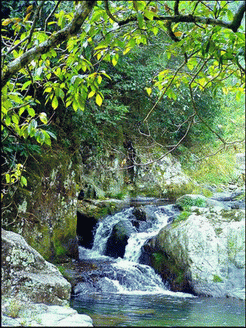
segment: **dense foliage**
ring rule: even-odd
[[[140,136],[164,145],[167,152],[174,151],[182,142],[188,147],[196,141],[211,140],[212,136],[219,139],[224,146],[235,141],[226,139],[219,126],[225,123],[225,116],[221,114],[220,101],[224,94],[234,94],[239,100],[244,91],[245,66],[244,62],[245,50],[245,36],[242,22],[245,11],[245,3],[241,1],[175,1],[2,1],[2,103],[3,185],[6,193],[8,185],[19,183],[27,186],[27,181],[23,172],[27,158],[40,152],[42,146],[51,146],[51,139],[70,148],[75,152],[93,148],[95,152],[102,149],[102,145],[132,131],[139,132]],[[233,76],[233,84],[228,82]]]

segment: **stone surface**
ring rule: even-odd
[[[27,244],[23,237],[18,234],[2,229],[2,252],[1,256],[2,274],[2,279],[1,288],[2,296],[14,296],[24,301],[30,301],[38,303],[57,304],[63,305],[69,302],[71,290],[71,285],[62,275],[54,265],[44,260],[44,258],[35,250]]]
[[[93,325],[92,319],[87,315],[82,314],[78,314],[77,311],[69,307],[63,306],[41,304],[37,304],[28,302],[20,307],[17,317],[13,318],[5,313],[2,313],[2,326],[29,326],[64,327],[92,327]],[[14,299],[10,300],[13,304]]]
[[[145,247],[145,253],[148,253],[152,259],[152,264],[155,268],[170,285],[172,290],[177,290],[186,291],[190,290],[199,295],[219,297],[245,297],[245,210],[229,210],[219,206],[211,206],[209,207],[190,207],[190,215],[186,218],[172,223],[163,228],[155,238],[151,239]]]

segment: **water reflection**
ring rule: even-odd
[[[244,302],[240,300],[228,299],[204,298],[183,298],[161,295],[129,295],[111,294],[103,295],[95,294],[93,295],[85,295],[71,300],[71,306],[76,309],[79,313],[85,313],[92,317],[94,326],[161,326],[163,327],[170,326],[245,326],[245,313]]]

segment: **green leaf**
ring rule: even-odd
[[[51,146],[51,144],[50,135],[46,132],[48,131],[42,130],[42,133],[44,141],[47,145]]]
[[[72,103],[72,106],[75,112],[78,110],[79,106],[76,100],[74,99]]]
[[[21,180],[20,181],[22,186],[27,186],[27,179],[23,176],[21,176]]]
[[[48,87],[43,91],[48,93],[52,91],[52,88],[50,87]]]
[[[16,124],[20,123],[19,122],[19,116],[17,114],[13,114],[12,117],[12,122]]]
[[[25,90],[31,83],[32,85],[32,81],[30,80],[28,81],[26,81],[23,85],[21,89],[21,91]]]
[[[89,93],[88,98],[92,98],[94,96],[95,92],[95,90],[93,90]]]
[[[44,124],[48,124],[46,123],[48,122],[46,113],[42,112],[39,114],[40,121],[41,120]]]
[[[34,109],[30,107],[26,110],[28,110],[28,114],[32,117],[34,117],[36,114]]]
[[[119,55],[118,53],[117,53],[113,56],[112,61],[113,66],[115,66],[116,65],[118,61]]]
[[[12,117],[8,116],[5,118],[5,123],[8,127],[11,123],[11,118]]]
[[[143,29],[144,25],[144,17],[143,16],[139,11],[137,15],[138,24],[140,29]]]
[[[46,131],[50,136],[51,137],[56,140],[57,140],[57,138],[55,134],[50,131]]]
[[[132,49],[128,47],[123,51],[123,55],[127,54],[127,53]]]
[[[52,102],[52,104],[51,104],[54,110],[55,109],[58,107],[58,100],[56,96],[54,96]]]
[[[96,102],[98,106],[101,106],[102,104],[102,98],[100,94],[97,94],[96,97]]]

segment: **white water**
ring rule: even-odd
[[[149,238],[156,236],[161,229],[162,228],[167,225],[168,217],[166,214],[161,214],[157,212],[155,212],[156,218],[157,218],[157,222],[152,224],[154,225],[145,232],[138,232],[131,235],[128,240],[128,244],[126,246],[125,250],[124,259],[125,259],[132,262],[138,262],[139,258],[141,254],[141,249],[142,247]]]
[[[113,278],[105,275],[104,279],[120,294],[159,294],[172,295],[180,297],[192,297],[191,294],[172,292],[165,286],[160,276],[156,273],[152,267],[139,263],[139,258],[141,254],[141,248],[148,239],[155,236],[166,224],[167,226],[168,218],[175,212],[171,212],[170,205],[165,206],[156,206],[151,208],[151,217],[148,221],[149,226],[145,231],[139,232],[134,228],[134,232],[130,235],[123,259],[119,257],[116,259],[104,255],[108,239],[112,232],[114,226],[120,221],[130,221],[133,217],[133,208],[126,209],[114,215],[105,217],[99,224],[97,228],[92,249],[86,249],[83,247],[79,247],[79,255],[81,259],[111,260],[111,269],[113,269]]]

